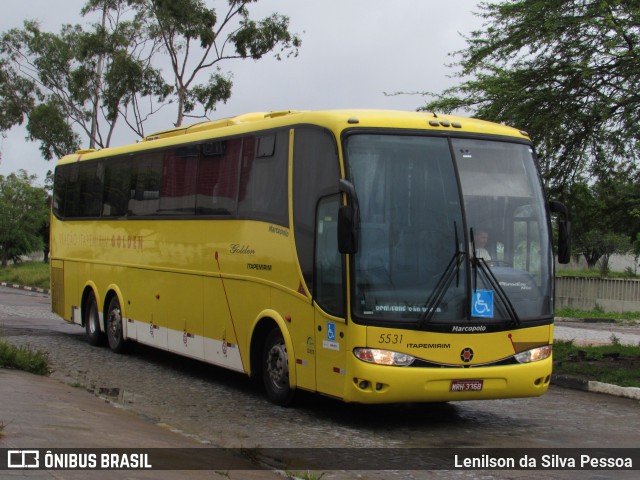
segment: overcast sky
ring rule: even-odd
[[[440,91],[457,81],[449,77],[454,71],[445,65],[453,61],[447,54],[465,47],[463,36],[481,26],[481,20],[471,12],[477,11],[478,0],[458,0],[446,2],[426,0],[261,0],[251,7],[252,17],[261,18],[275,11],[290,17],[290,30],[302,36],[302,46],[297,57],[276,61],[270,57],[257,61],[236,61],[222,65],[223,71],[232,71],[234,84],[231,99],[211,114],[210,118],[220,118],[256,111],[350,108],[374,108],[414,110],[425,102],[421,96],[386,96],[384,92],[409,91]],[[0,32],[22,26],[24,19],[38,20],[44,30],[59,33],[62,24],[91,23],[95,18],[80,16],[79,12],[86,0],[23,0],[5,5],[0,20]],[[36,143],[26,141],[24,128],[13,128],[0,142],[1,161],[0,174],[5,175],[21,168],[38,175],[40,182],[55,163],[43,160]],[[146,133],[171,127],[176,117],[175,109],[169,107],[147,127]],[[123,129],[112,142],[112,146],[135,142],[137,137]],[[226,5],[224,0],[206,0],[209,6]],[[197,122],[187,119],[184,124]]]

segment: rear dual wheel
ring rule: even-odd
[[[96,299],[94,293],[91,291],[85,302],[83,312],[86,335],[87,340],[90,345],[95,346],[101,345],[105,343],[105,334],[100,329],[99,311]]]
[[[105,325],[109,346],[111,350],[117,353],[125,353],[128,345],[124,337],[123,328],[122,313],[119,302],[118,297],[114,295],[110,300],[105,321]]]
[[[296,389],[291,388],[289,384],[289,375],[288,354],[285,342],[282,334],[279,328],[274,328],[268,333],[264,346],[262,362],[262,371],[263,381],[267,396],[273,403],[284,406],[292,403]]]

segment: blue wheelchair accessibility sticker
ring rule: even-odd
[[[487,290],[475,290],[473,294],[472,309],[472,316],[479,317],[486,317],[493,318],[494,314],[494,292]]]
[[[336,333],[335,324],[334,322],[327,322],[327,340],[330,341],[335,341],[336,337]]]

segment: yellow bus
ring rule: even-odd
[[[261,381],[271,402],[287,405],[298,390],[316,392],[350,402],[373,403],[444,401],[535,396],[546,392],[552,371],[554,254],[551,241],[550,208],[545,202],[531,141],[524,131],[468,118],[411,112],[356,110],[348,111],[254,113],[160,132],[132,145],[95,151],[87,149],[62,158],[56,166],[51,228],[52,311],[68,321],[85,327],[88,341],[122,353],[134,341],[244,373]]]

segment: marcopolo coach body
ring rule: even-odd
[[[355,110],[349,111],[255,113],[156,133],[133,145],[67,155],[56,167],[51,235],[52,309],[65,320],[84,326],[90,344],[107,343],[115,352],[124,352],[130,343],[139,342],[260,378],[271,401],[288,404],[297,390],[314,391],[349,401],[369,403],[462,400],[540,395],[547,390],[551,374],[553,327],[553,260],[549,216],[535,164],[532,143],[523,131],[466,118],[407,112]],[[560,248],[564,258],[568,243],[566,222],[560,224]],[[562,205],[552,201],[552,210],[563,211]]]

